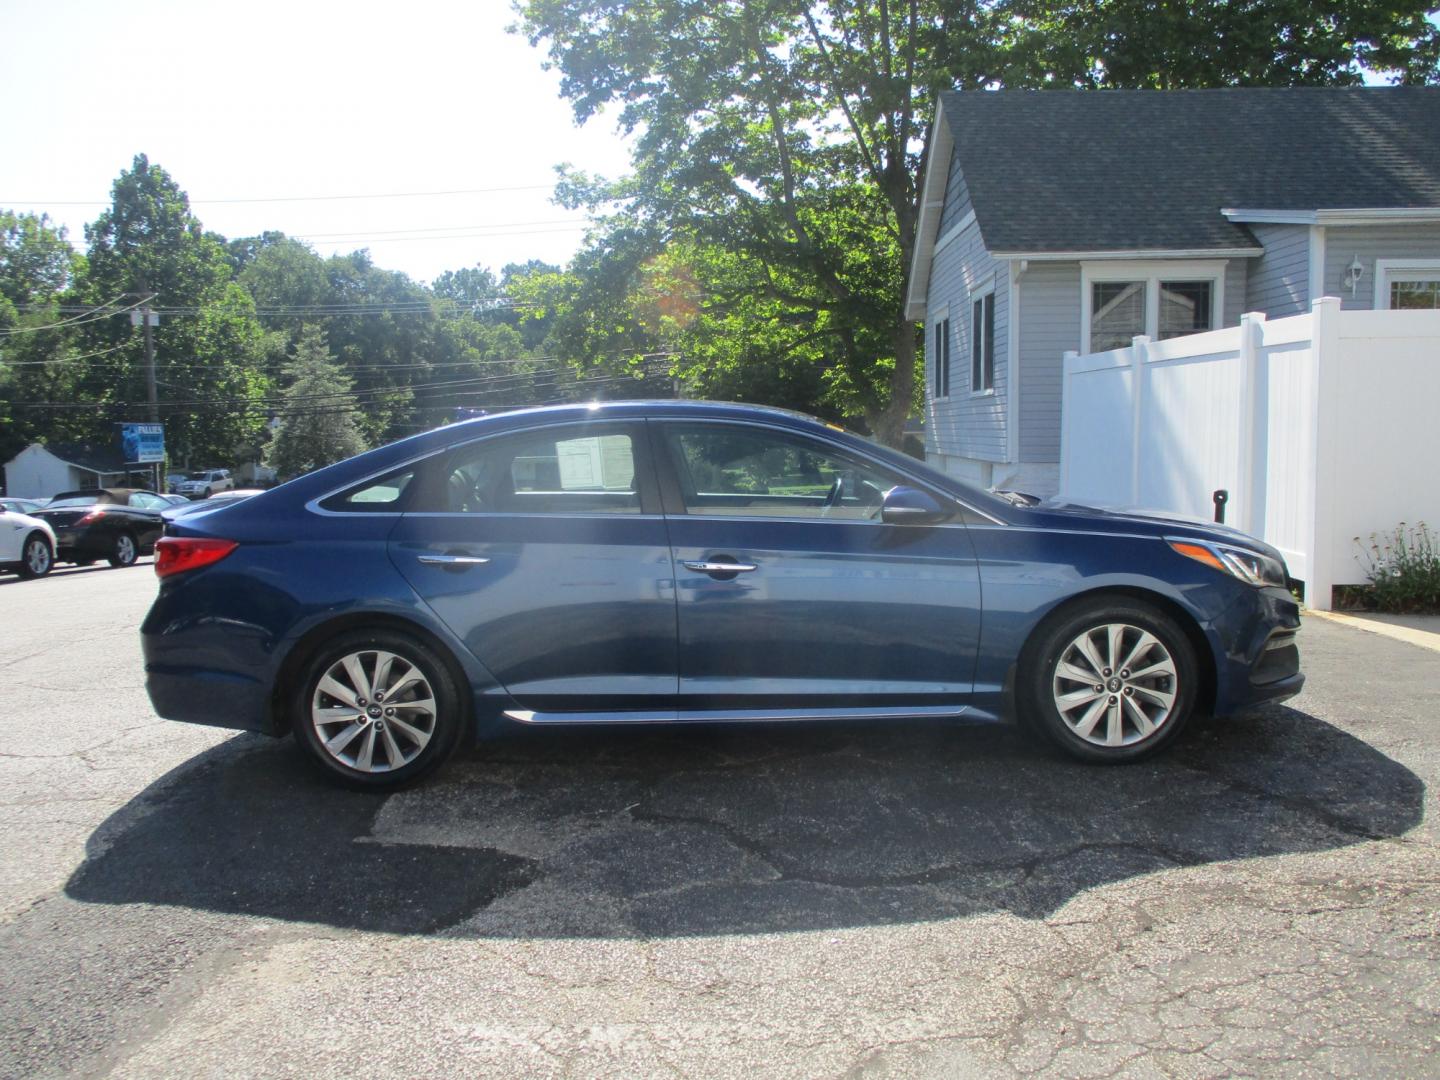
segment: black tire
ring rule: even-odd
[[[20,577],[28,579],[40,578],[49,574],[54,564],[54,552],[47,537],[43,533],[37,532],[27,537],[22,547],[22,556],[18,571]]]
[[[1138,761],[1162,750],[1178,737],[1190,719],[1196,701],[1200,671],[1191,642],[1175,620],[1154,606],[1124,596],[1085,603],[1042,625],[1025,650],[1017,680],[1017,697],[1022,723],[1071,756],[1086,762],[1116,764]],[[1143,645],[1134,669],[1140,678],[1130,680],[1131,669],[1103,666],[1111,654],[1123,661]],[[1084,635],[1101,666],[1098,672],[1079,644]],[[1108,627],[1125,627],[1112,650]],[[1095,680],[1092,684],[1071,676],[1082,673]],[[1062,713],[1061,699],[1070,699],[1069,709]],[[1144,645],[1146,633],[1154,639],[1155,645]],[[1067,666],[1056,679],[1062,660]],[[1171,697],[1166,710],[1164,695]]]
[[[122,568],[132,566],[138,558],[140,547],[134,535],[127,531],[117,534],[113,542],[111,554],[107,558],[111,567]]]
[[[213,493],[211,488],[207,487],[203,493],[203,499],[209,499]]]
[[[325,644],[306,663],[290,695],[290,721],[295,740],[305,757],[330,779],[348,787],[365,790],[395,789],[416,782],[444,764],[455,752],[470,724],[466,699],[445,661],[430,647],[410,635],[388,629],[344,632]],[[421,691],[414,685],[402,688],[410,673],[392,664],[392,675],[387,681],[401,693],[394,705],[357,697],[364,710],[325,692],[320,685],[345,658],[359,656],[364,677],[373,678],[380,660],[377,653],[388,653],[415,670],[428,688],[433,707],[428,718],[428,740],[420,746],[405,730],[427,732],[427,720],[422,711],[409,705]],[[312,709],[352,716],[317,722]],[[372,749],[369,769],[361,767],[365,739],[369,738]],[[326,748],[348,734],[351,738],[335,751]],[[354,690],[349,675],[340,674],[342,688]],[[393,761],[391,746],[401,751],[400,762]]]

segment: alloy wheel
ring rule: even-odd
[[[433,689],[418,664],[396,652],[374,649],[349,653],[330,666],[317,682],[311,701],[311,720],[321,745],[329,756],[351,770],[369,774],[394,771],[417,759],[435,733],[437,715]]]
[[[51,566],[52,556],[49,546],[44,540],[37,537],[28,542],[25,549],[24,560],[29,572],[35,576],[42,576],[47,573]]]
[[[1170,720],[1179,689],[1176,663],[1169,650],[1154,634],[1140,627],[1124,623],[1110,623],[1092,627],[1076,636],[1063,650],[1055,670],[1052,690],[1055,707],[1072,734],[1093,745],[1103,747],[1129,746],[1154,736]]]

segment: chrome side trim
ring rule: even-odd
[[[530,725],[753,722],[894,719],[923,718],[959,718],[970,712],[970,705],[932,705],[904,707],[880,707],[864,709],[826,708],[685,710],[645,710],[578,712],[546,712],[516,708],[504,710],[503,716]]]
[[[436,554],[434,555],[421,555],[417,557],[417,561],[423,564],[436,565],[481,565],[491,563],[491,558],[453,554]]]

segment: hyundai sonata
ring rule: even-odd
[[[1131,762],[1170,744],[1197,710],[1223,714],[1299,692],[1298,609],[1276,550],[1224,526],[984,492],[933,471],[915,460],[801,415],[752,406],[662,401],[516,411],[456,424],[365,453],[226,508],[172,520],[156,551],[159,594],[142,627],[148,694],[163,717],[294,737],[307,756],[327,774],[354,785],[384,788],[415,780],[498,726],[943,717],[982,722],[1014,717],[1073,756],[1092,762]]]

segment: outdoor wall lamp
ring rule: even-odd
[[[1350,288],[1354,298],[1357,294],[1358,285],[1364,274],[1364,267],[1357,254],[1345,272],[1345,282]]]

